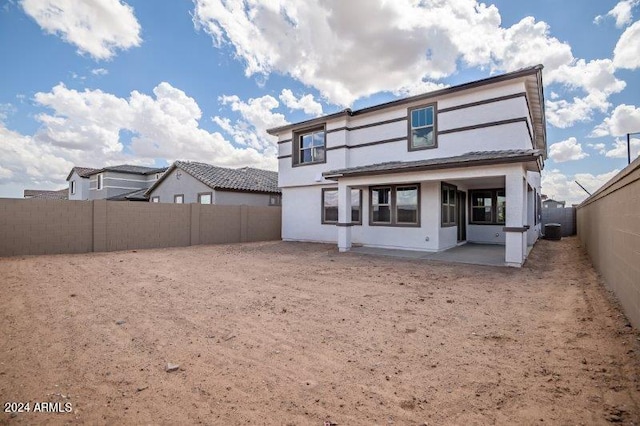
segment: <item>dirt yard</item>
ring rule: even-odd
[[[558,242],[540,241],[522,270],[337,253],[332,245],[277,242],[109,253],[0,259],[1,307],[0,316],[0,423],[175,424],[211,424],[348,425],[371,424],[573,424],[640,423],[640,350],[638,336],[614,304],[574,238]],[[33,413],[35,402],[69,403],[70,413]],[[15,414],[4,413],[7,402],[30,402],[32,412]],[[179,364],[178,371],[165,372],[168,363]]]

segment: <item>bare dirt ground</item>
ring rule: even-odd
[[[539,241],[522,270],[337,253],[331,245],[277,242],[124,252],[0,259],[1,304],[0,317],[0,402],[32,402],[70,402],[72,413],[0,413],[0,423],[175,424],[269,424],[322,425],[326,420],[339,425],[380,424],[640,424],[640,351],[637,332],[631,328],[599,280],[575,237],[558,242]],[[165,372],[167,362],[181,365],[177,372]]]

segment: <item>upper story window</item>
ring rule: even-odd
[[[325,157],[326,143],[326,135],[324,127],[315,129],[294,134],[294,140],[293,165],[301,165],[317,163],[322,163],[326,161]]]
[[[76,182],[72,180],[70,182],[70,192],[71,194],[75,194],[76,192]]]
[[[151,202],[154,203],[158,203],[160,202],[160,198],[159,196],[155,196],[151,198]]]
[[[437,147],[436,134],[436,117],[435,104],[418,107],[409,110],[409,150],[417,150]]]
[[[174,203],[179,204],[183,204],[184,202],[184,195],[182,194],[176,194],[178,195],[174,195]]]
[[[102,174],[98,174],[97,177],[97,189],[99,190],[103,189],[103,176]]]

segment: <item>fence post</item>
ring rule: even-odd
[[[246,205],[241,205],[240,208],[240,222],[241,220],[240,226],[241,230],[240,237],[240,242],[247,242],[248,240],[248,209]]]
[[[93,208],[93,252],[103,252],[107,251],[107,200],[92,200]]]
[[[198,203],[190,203],[191,208],[190,211],[191,215],[190,224],[190,244],[191,246],[200,244],[200,213],[201,205]]]

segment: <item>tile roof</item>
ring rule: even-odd
[[[278,172],[247,167],[235,169],[219,167],[204,163],[197,162],[177,161],[169,168],[169,172],[176,168],[180,169],[194,177],[213,189],[229,190],[253,192],[280,193],[278,186]],[[160,178],[146,193],[150,193],[164,178]],[[168,172],[163,176],[168,176]]]
[[[543,150],[525,149],[520,150],[485,151],[471,152],[457,156],[404,162],[400,161],[395,161],[328,171],[323,173],[324,178],[335,180],[340,177],[347,176],[370,175],[403,172],[420,171],[425,170],[451,168],[492,164],[498,164],[512,162],[536,161],[543,156]]]
[[[68,200],[68,188],[57,190],[34,190],[24,189],[24,198],[35,199],[47,199]]]
[[[144,188],[136,190],[107,198],[108,201],[144,201],[148,200],[148,196],[146,194],[147,188]]]
[[[157,173],[161,173],[167,170],[167,167],[157,168],[159,167],[150,167],[124,164],[124,165],[107,166],[101,169],[96,169],[88,174],[91,175],[106,171],[118,172],[135,174],[146,175]]]
[[[85,167],[81,167],[75,166],[77,167],[73,167],[68,175],[66,180],[68,181],[74,172],[76,172],[80,177],[84,178],[88,178],[90,174],[91,174],[95,172],[99,170],[97,169]]]

